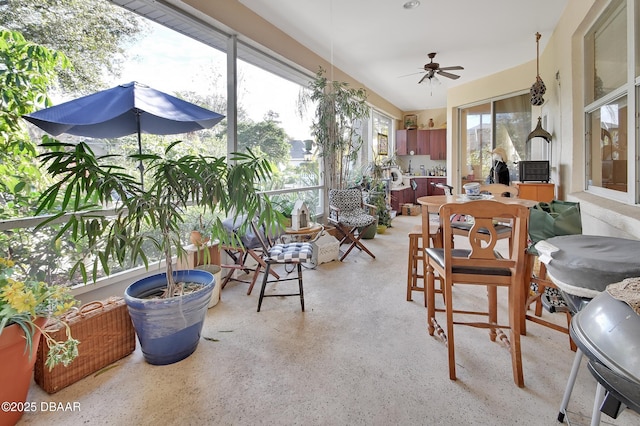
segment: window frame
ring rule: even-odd
[[[582,39],[583,49],[583,72],[585,86],[583,96],[584,107],[583,112],[584,140],[583,187],[584,191],[597,196],[632,205],[640,204],[640,187],[638,180],[640,169],[640,162],[638,158],[640,133],[638,129],[640,108],[640,79],[636,74],[640,72],[638,52],[637,46],[640,42],[640,26],[635,21],[635,17],[640,15],[640,0],[623,0],[619,2],[612,2],[602,10],[585,32]],[[592,133],[590,115],[602,107],[625,96],[627,97],[626,133],[627,137],[627,191],[625,192],[594,185],[590,182],[589,177],[593,159],[591,155],[592,143]],[[586,82],[594,65],[595,58],[588,56],[589,49],[588,45],[599,25],[606,24],[609,17],[616,13],[616,8],[626,7],[626,63],[627,75],[624,84],[598,99],[588,103],[588,94],[594,89],[586,87]]]

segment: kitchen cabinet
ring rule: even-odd
[[[551,202],[555,197],[555,185],[552,183],[544,183],[522,182],[515,182],[514,184],[518,189],[519,193],[518,197],[520,198],[532,200],[540,202]]]
[[[429,155],[430,151],[430,135],[431,131],[427,130],[417,130],[417,146],[415,151],[417,155]]]
[[[417,150],[417,144],[418,130],[414,129],[408,130],[405,129],[401,130],[396,130],[396,155],[410,155],[411,151],[416,152]]]
[[[428,179],[429,183],[429,188],[428,186],[429,191],[428,195],[445,195],[444,190],[440,188],[436,188],[433,184],[442,183],[442,184],[446,184],[446,178],[432,178]]]
[[[409,203],[414,203],[414,191],[410,186],[405,188],[391,191],[391,202],[392,210],[395,210],[400,215],[402,204]]]
[[[432,160],[446,160],[447,156],[446,147],[446,129],[437,129],[435,130],[430,130],[429,137],[429,155]]]
[[[430,182],[429,184],[430,179],[424,178],[418,178],[414,179],[417,185],[417,187],[415,191],[415,196],[412,202],[414,202],[415,203],[418,198],[429,195],[429,190]]]

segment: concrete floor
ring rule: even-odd
[[[522,341],[525,386],[522,390],[513,384],[509,351],[489,340],[487,330],[456,327],[457,381],[449,381],[446,346],[427,334],[422,294],[415,294],[413,302],[405,301],[408,231],[420,222],[420,216],[398,216],[386,233],[366,242],[377,258],[358,252],[351,253],[342,263],[335,261],[304,272],[306,312],[302,314],[298,297],[264,299],[261,313],[256,312],[259,287],[248,297],[245,284],[231,282],[222,292],[222,300],[208,312],[202,335],[217,341],[202,339],[196,352],[184,361],[168,366],[153,366],[145,363],[139,348],[112,368],[49,396],[33,383],[27,401],[37,403],[38,412],[25,414],[20,425],[170,425],[214,425],[298,424],[313,425],[554,425],[573,358],[566,335],[532,323]],[[571,424],[588,424],[596,385],[583,362],[569,407]],[[454,289],[457,300],[464,304],[484,303],[482,293],[463,286]],[[640,425],[640,416],[626,409],[616,421],[603,415],[603,422],[619,425]],[[79,411],[41,411],[41,402],[79,403]],[[562,323],[564,315],[546,315]],[[499,294],[504,310],[504,293]]]

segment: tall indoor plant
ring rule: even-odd
[[[315,117],[312,124],[312,132],[323,159],[324,169],[324,177],[325,199],[329,199],[327,194],[329,189],[344,189],[348,184],[349,175],[363,144],[363,140],[360,130],[360,121],[369,117],[369,107],[366,101],[367,94],[365,89],[350,87],[347,82],[331,81],[325,75],[325,70],[320,66],[315,77],[309,84],[308,90],[302,91],[299,104],[302,112],[310,105],[315,105]]]
[[[181,360],[192,353],[197,345],[209,298],[213,289],[213,276],[205,271],[173,271],[173,257],[185,255],[181,232],[186,207],[193,204],[211,211],[217,210],[225,216],[232,213],[247,215],[269,226],[275,225],[279,218],[266,196],[257,192],[257,183],[270,178],[270,163],[250,153],[235,153],[231,167],[224,157],[210,157],[195,155],[173,156],[173,149],[178,142],[171,144],[162,155],[132,155],[132,159],[145,161],[145,187],[115,164],[111,156],[97,157],[86,143],[75,145],[54,141],[42,144],[46,151],[40,157],[48,172],[57,180],[41,197],[37,213],[59,208],[59,212],[39,225],[43,226],[68,212],[73,213],[59,232],[59,238],[68,231],[73,240],[85,239],[90,257],[77,262],[71,272],[79,271],[87,282],[89,275],[95,280],[100,266],[108,275],[110,259],[122,265],[127,261],[141,260],[148,268],[148,257],[143,244],[150,241],[164,256],[165,272],[133,283],[126,289],[125,296],[146,360],[153,364],[167,364]],[[219,217],[212,229],[212,238],[231,243]],[[113,217],[90,212],[106,205],[113,205]],[[188,294],[184,291],[184,283],[197,282],[196,290]],[[162,309],[170,307],[176,310],[176,315],[169,315]],[[169,324],[157,326],[162,317],[168,317]],[[194,303],[194,308],[186,306],[187,302]]]

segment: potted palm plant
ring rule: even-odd
[[[125,290],[125,298],[146,361],[152,364],[169,364],[185,358],[195,351],[214,284],[213,274],[202,270],[173,271],[174,255],[183,256],[182,230],[186,208],[192,204],[202,208],[223,213],[245,214],[273,227],[281,216],[272,209],[268,198],[257,191],[257,184],[271,176],[270,164],[252,153],[236,153],[232,159],[235,164],[229,167],[225,158],[188,155],[175,158],[172,150],[178,142],[171,144],[162,156],[142,154],[132,155],[133,160],[145,160],[145,186],[114,163],[112,156],[99,157],[84,143],[74,145],[54,141],[42,144],[46,151],[40,158],[48,173],[57,178],[55,183],[41,196],[36,214],[59,208],[59,212],[38,225],[43,226],[66,213],[73,213],[59,232],[60,238],[67,230],[73,240],[84,239],[88,245],[88,257],[77,262],[70,273],[79,271],[86,283],[90,275],[94,281],[100,266],[108,275],[110,260],[122,265],[127,261],[141,260],[147,268],[150,262],[144,245],[150,243],[162,254],[165,271],[134,282]],[[227,244],[233,244],[218,217],[211,229],[211,237]],[[113,205],[113,213],[110,218],[90,211]]]

